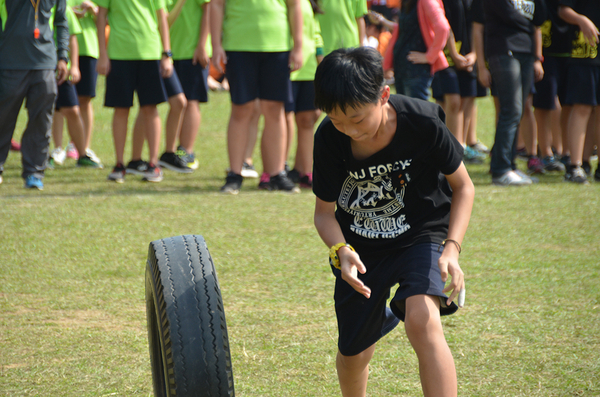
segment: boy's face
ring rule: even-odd
[[[356,141],[365,141],[373,138],[382,126],[383,114],[383,107],[388,101],[390,94],[390,90],[389,86],[384,86],[380,99],[374,104],[366,104],[357,108],[347,107],[345,113],[336,107],[333,111],[327,114],[336,129]]]

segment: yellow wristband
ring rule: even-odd
[[[344,243],[338,243],[330,248],[329,257],[330,255],[330,261],[332,265],[333,266],[338,269],[342,269],[341,268],[340,260],[338,254],[338,250],[343,247],[347,247],[353,251],[355,251],[355,250],[350,244]]]

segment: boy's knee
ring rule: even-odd
[[[337,359],[338,365],[340,365],[347,369],[360,369],[365,367],[370,361],[373,355],[374,351],[374,346],[373,346],[355,355],[347,356],[338,351]]]
[[[169,98],[169,102],[171,109],[180,112],[184,111],[188,104],[188,102],[184,94],[182,93]]]

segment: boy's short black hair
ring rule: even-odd
[[[315,106],[328,114],[338,107],[343,113],[348,107],[357,108],[364,105],[377,103],[381,96],[381,91],[384,85],[384,76],[382,64],[382,57],[377,50],[367,47],[347,48],[335,50],[325,57],[317,68],[314,81],[315,89]]]

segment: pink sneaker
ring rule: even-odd
[[[79,159],[79,155],[77,150],[72,142],[71,142],[67,145],[66,150],[67,154],[67,158],[75,159],[75,160]]]

